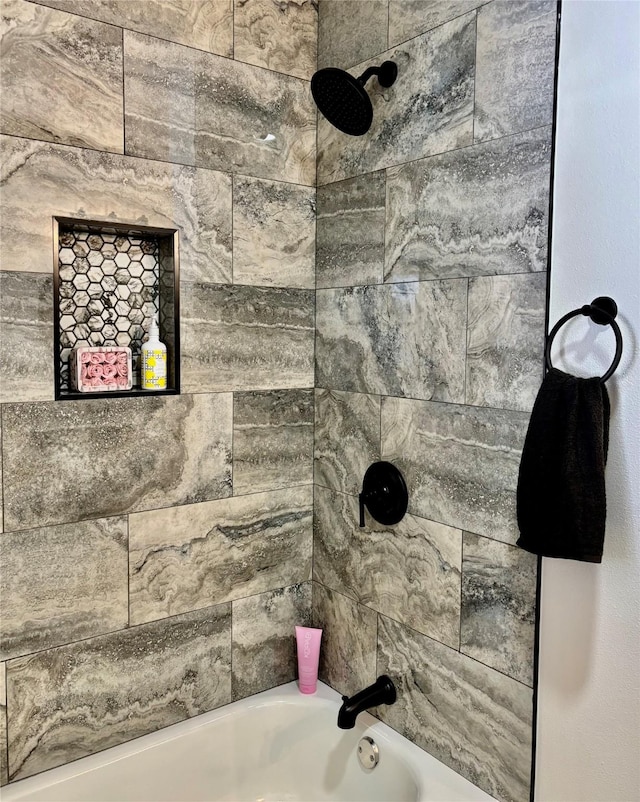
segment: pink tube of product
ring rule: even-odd
[[[302,694],[312,694],[316,692],[317,686],[320,643],[323,629],[295,626],[296,631],[298,666],[299,688]]]

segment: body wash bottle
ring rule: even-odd
[[[150,325],[148,339],[142,346],[141,353],[141,384],[143,389],[164,390],[167,385],[167,353],[166,346],[159,339],[159,332],[156,315],[154,316]]]

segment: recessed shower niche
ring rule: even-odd
[[[57,399],[99,398],[145,395],[169,395],[179,393],[179,255],[177,230],[56,217],[53,221],[54,267],[54,337],[55,387]],[[70,384],[70,359],[73,349],[79,346],[128,346],[132,351],[133,387],[129,390],[78,393]],[[167,388],[162,390],[143,390],[140,385],[140,350],[155,314],[159,318],[160,338],[167,347]]]

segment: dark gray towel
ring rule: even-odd
[[[533,554],[599,563],[602,559],[606,517],[605,468],[608,448],[610,404],[606,386],[597,378],[578,378],[551,368],[543,381],[533,408],[521,459],[517,495],[517,510],[520,535],[517,545]]]

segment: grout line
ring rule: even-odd
[[[470,278],[467,278],[466,302],[465,315],[465,337],[464,360],[463,391],[464,405],[469,405],[467,392],[469,360],[469,348],[470,332],[469,309]]]
[[[475,132],[476,118],[476,106],[477,76],[478,54],[478,11],[476,8],[475,13],[475,37],[474,60],[474,82],[473,101],[472,124],[472,143],[476,142]]]
[[[121,30],[122,37],[121,41],[122,71],[122,95],[123,131],[122,154],[126,155],[126,103],[125,80],[125,42],[124,27]]]
[[[131,575],[130,566],[131,549],[130,542],[130,536],[129,515],[126,515],[126,525],[127,547],[127,614],[127,628],[131,628],[131,583],[130,579]]]

